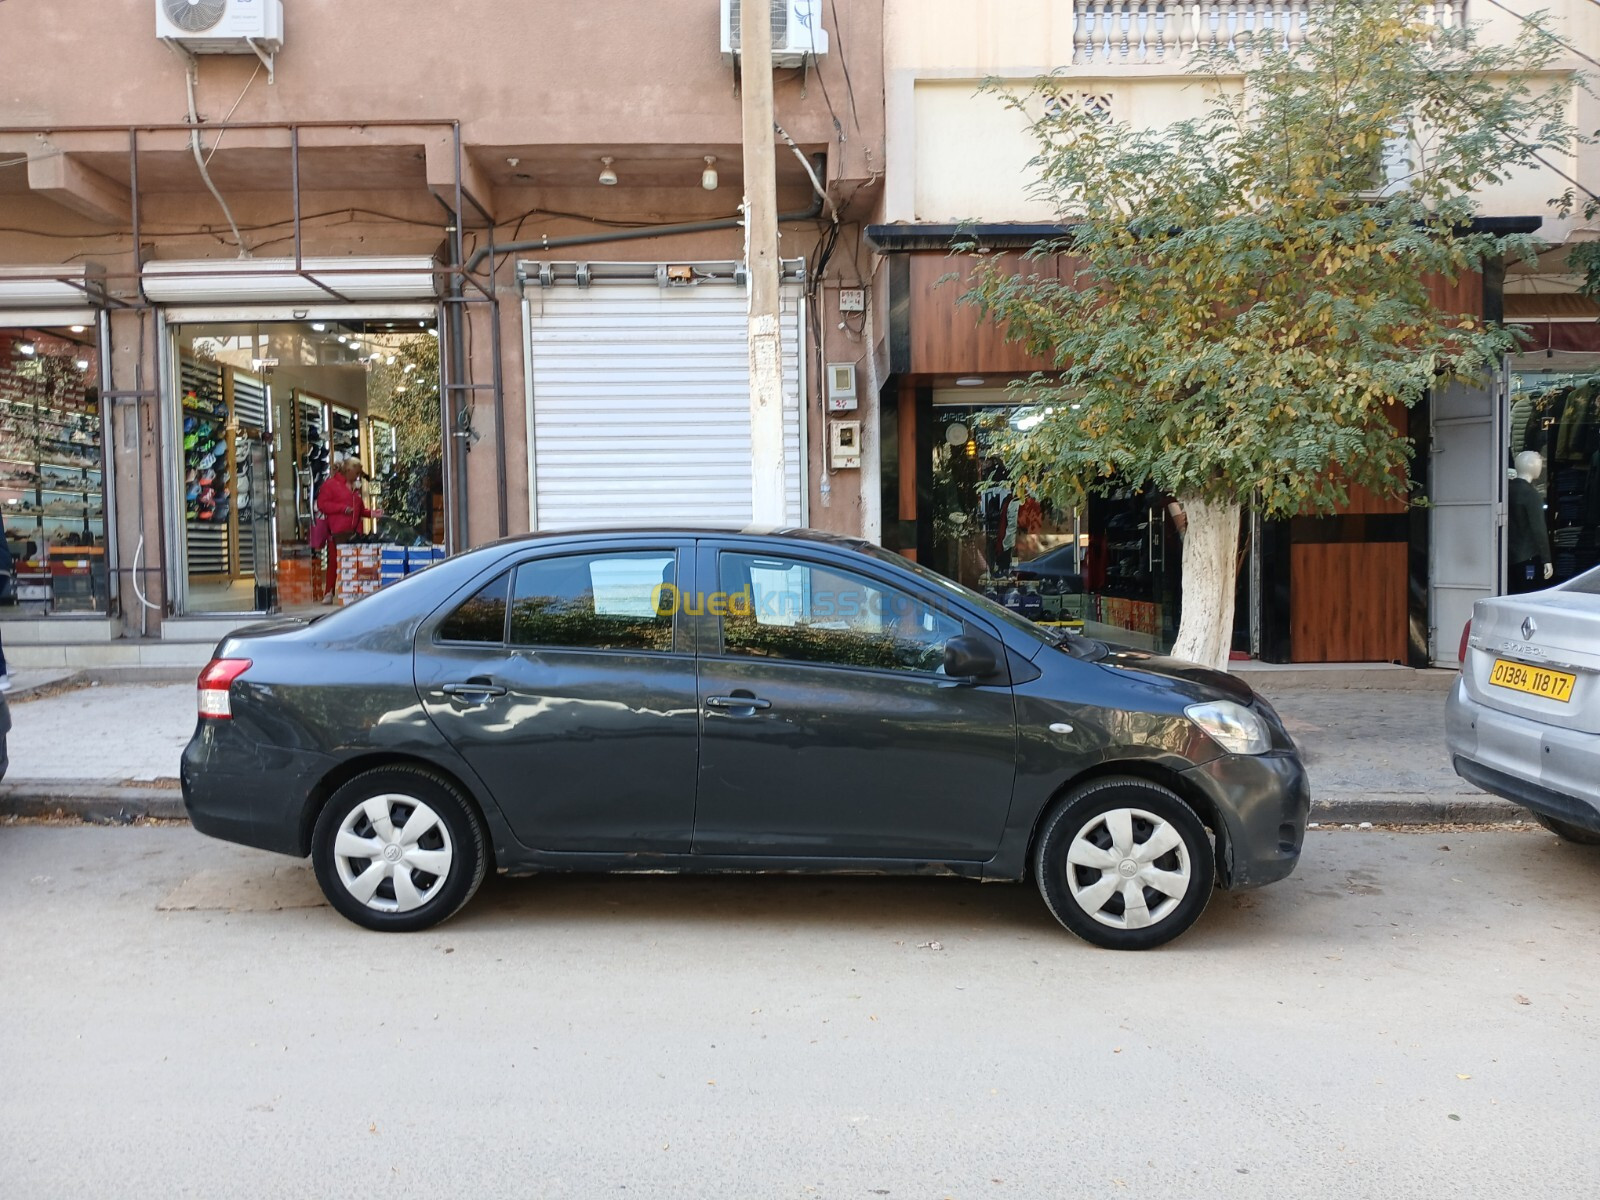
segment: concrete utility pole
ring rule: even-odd
[[[746,258],[750,278],[748,338],[751,388],[752,515],[755,525],[785,525],[785,479],[780,318],[780,268],[777,221],[776,157],[770,0],[741,0],[740,61],[742,83]]]

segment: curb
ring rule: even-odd
[[[126,824],[141,818],[188,819],[181,792],[173,788],[95,782],[17,780],[0,785],[0,815],[30,818],[58,816],[77,817],[92,823]]]
[[[1512,824],[1532,821],[1527,810],[1503,800],[1483,795],[1439,794],[1379,794],[1363,796],[1337,796],[1313,800],[1309,820],[1325,824],[1344,824],[1368,822],[1375,824]]]

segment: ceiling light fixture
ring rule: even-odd
[[[80,334],[86,332],[86,326],[80,324],[71,325],[70,327],[71,332]]]
[[[313,322],[310,328],[315,332],[325,332],[327,327],[326,323],[320,322]]]
[[[337,339],[340,344],[346,344],[349,340],[347,336],[340,334]]]
[[[984,378],[976,377],[961,377],[955,381],[958,387],[974,387],[981,386],[986,382]]]
[[[80,371],[87,371],[90,365],[87,359],[80,358],[76,360],[76,364],[75,364]]]
[[[429,327],[428,330],[429,335],[437,338],[439,335],[437,328],[433,327]]]
[[[33,356],[36,352],[36,348],[34,344],[30,342],[23,342],[18,344],[18,351],[25,356]]]
[[[351,338],[348,344],[353,349],[360,349],[362,344],[359,339]]]
[[[603,186],[616,186],[618,182],[618,176],[613,168],[614,160],[613,156],[603,156],[601,160],[602,164],[602,170],[598,178],[599,184]]]
[[[717,160],[715,156],[708,155],[704,157],[705,167],[701,179],[701,187],[707,191],[717,191],[719,184],[719,176],[716,166]]]

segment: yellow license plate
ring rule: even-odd
[[[1572,674],[1534,667],[1501,659],[1496,659],[1488,682],[1492,685],[1551,699],[1561,703],[1568,703],[1577,678]]]

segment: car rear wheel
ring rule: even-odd
[[[447,919],[465,905],[481,883],[487,867],[487,846],[482,827],[470,803],[455,785],[423,768],[399,766],[368,770],[338,789],[321,812],[312,835],[312,858],[318,881],[332,906],[351,921],[375,931],[405,932],[426,929]]]
[[[1192,808],[1171,790],[1146,780],[1122,777],[1093,781],[1070,793],[1047,817],[1036,846],[1034,866],[1038,885],[1050,910],[1063,926],[1088,942],[1106,949],[1148,950],[1172,940],[1195,923],[1208,901],[1216,878],[1212,847],[1204,826]]]
[[[1540,824],[1563,839],[1577,844],[1590,845],[1600,845],[1600,833],[1535,811],[1533,815]]]

